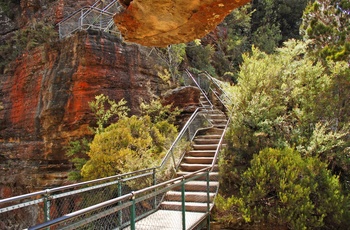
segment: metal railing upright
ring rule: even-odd
[[[99,30],[112,33],[121,36],[115,25],[113,19],[114,14],[120,12],[124,7],[120,4],[118,0],[105,1],[100,0],[91,6],[87,6],[80,9],[74,12],[64,19],[57,24],[59,32],[60,39],[64,38],[79,30],[85,30],[92,29]]]
[[[28,228],[28,230],[51,229],[76,229],[85,228],[97,229],[103,227],[105,229],[127,229],[136,230],[136,222],[155,212],[146,209],[140,210],[141,207],[150,202],[152,198],[163,194],[175,188],[182,187],[181,192],[184,193],[184,186],[190,182],[203,177],[209,178],[210,167],[208,167],[197,171],[182,177],[175,178],[146,188],[131,192],[122,196],[70,213],[55,219]],[[148,220],[144,219],[146,223],[143,227],[148,226],[150,230],[157,222],[162,221],[157,218],[149,218]],[[183,229],[190,229],[195,226],[192,224],[187,226],[188,220],[187,222],[184,217],[181,225]],[[180,211],[182,216],[187,217],[186,211],[183,206]],[[169,222],[168,225],[180,226],[178,222],[174,223]],[[120,220],[116,215],[121,213],[124,214]],[[210,211],[209,208],[202,216],[208,215]],[[207,189],[207,193],[209,193],[209,186]],[[206,202],[210,203],[209,198]]]
[[[13,229],[14,225],[18,229],[22,229],[31,226],[37,226],[30,229],[39,229],[44,228],[62,223],[68,227],[61,227],[64,229],[74,229],[80,226],[92,224],[91,228],[103,222],[109,228],[114,228],[117,226],[135,226],[135,221],[140,219],[156,211],[166,191],[170,191],[175,185],[184,187],[184,184],[197,178],[199,174],[203,177],[207,172],[207,186],[209,186],[209,173],[213,170],[218,158],[220,149],[224,141],[223,137],[228,127],[229,119],[227,122],[215,153],[214,160],[211,166],[204,169],[180,178],[171,179],[176,171],[182,158],[189,147],[198,130],[214,127],[206,117],[207,108],[197,108],[181,130],[158,167],[151,168],[80,183],[48,189],[28,194],[0,200],[0,226],[11,226],[4,229]],[[205,215],[208,215],[210,211],[209,187],[208,188],[208,209]],[[183,208],[182,212],[186,212]],[[215,192],[217,193],[218,186]]]
[[[20,226],[21,229],[38,224],[41,221],[47,221],[55,219],[68,213],[74,212],[107,200],[124,195],[133,190],[150,186],[155,184],[159,181],[164,181],[173,177],[182,157],[188,148],[197,130],[200,129],[211,127],[212,125],[203,114],[202,108],[197,108],[190,118],[186,123],[169,149],[162,162],[158,167],[151,168],[95,180],[49,189],[0,200],[0,225],[13,226]],[[154,201],[153,210],[161,197]]]

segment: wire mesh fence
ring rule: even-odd
[[[187,198],[186,193],[190,193],[189,188],[194,181],[205,179],[209,181],[209,169],[205,169],[200,172],[196,172],[183,178],[178,178],[123,195],[119,197],[89,207],[69,214],[63,217],[55,219],[33,227],[28,230],[41,229],[133,229],[178,229],[191,228],[204,220],[208,215],[212,199],[210,193],[216,189],[208,181],[204,181],[205,186],[203,192],[203,197],[199,198]],[[175,209],[163,204],[165,195],[172,191],[176,191],[180,187],[181,198],[195,199],[192,201],[182,199],[179,203],[179,208]],[[191,203],[201,202],[204,209],[197,209],[191,210]]]
[[[203,129],[208,128],[213,126],[208,119],[206,115],[206,110],[197,109],[193,114],[180,132],[177,138],[169,149],[160,166],[157,172],[157,178],[158,182],[160,182],[173,178],[175,175],[178,167],[185,153],[191,149],[191,144],[195,135],[196,135],[197,131]]]
[[[58,218],[65,215],[103,202],[129,193],[132,191],[151,186],[155,184],[155,169],[149,169],[140,171],[92,181],[56,188],[16,197],[0,200],[0,229],[22,229],[53,219]]]
[[[64,38],[77,31],[82,30],[86,30],[91,29],[103,31],[115,34],[120,36],[120,34],[114,23],[113,19],[113,15],[123,10],[123,7],[120,5],[118,0],[106,0],[102,1],[100,0],[93,5],[84,7],[77,11],[76,11],[58,23],[59,33],[60,38]]]

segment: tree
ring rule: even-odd
[[[173,82],[175,82],[179,75],[179,71],[178,69],[180,65],[184,59],[186,55],[186,44],[181,43],[183,44],[180,44],[170,45],[165,48],[157,48],[156,51],[158,56],[165,65],[166,65],[171,77],[172,77]]]
[[[81,170],[88,160],[87,153],[90,149],[89,145],[91,143],[90,142],[87,138],[83,138],[78,140],[72,141],[71,140],[66,148],[65,147],[66,152],[66,156],[70,158],[70,162],[73,164],[72,170],[68,173],[68,179],[72,181],[80,181],[83,179],[81,175]]]
[[[244,61],[241,67],[237,85],[231,87],[230,91],[232,102],[232,122],[227,136],[228,142],[228,149],[224,152],[220,163],[223,181],[228,184],[227,193],[231,187],[236,188],[242,179],[240,175],[248,167],[253,155],[265,148],[275,148],[296,147],[305,157],[310,156],[319,157],[323,161],[330,165],[333,173],[340,176],[343,186],[347,187],[350,176],[348,155],[349,151],[349,117],[342,112],[349,111],[349,104],[339,104],[339,100],[343,101],[348,99],[342,97],[348,93],[338,96],[339,90],[334,91],[338,76],[343,76],[349,71],[345,62],[329,63],[326,68],[321,62],[316,62],[314,58],[307,53],[308,43],[293,41],[285,42],[285,47],[278,49],[275,54],[268,55],[255,48],[251,55],[244,55]]]
[[[288,1],[282,0],[252,0],[252,7],[253,12],[252,17],[252,43],[261,50],[271,54],[276,47],[282,46],[283,42],[293,38],[296,39],[300,38],[299,31],[299,27],[301,23],[301,19],[308,0],[292,0]]]
[[[313,41],[312,46],[310,46],[310,52],[315,53],[315,56],[318,56],[323,59],[333,60],[338,61],[340,60],[347,61],[350,65],[350,4],[348,0],[318,0],[314,1],[311,1],[304,13],[303,22],[301,29],[305,39],[312,39]]]

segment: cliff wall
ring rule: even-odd
[[[156,69],[157,57],[151,49],[122,43],[119,39],[108,34],[89,31],[91,32],[80,32],[71,37],[51,46],[46,45],[37,48],[29,53],[25,53],[12,64],[12,70],[1,76],[1,100],[4,108],[0,112],[0,176],[0,197],[7,197],[34,191],[67,183],[66,178],[70,165],[65,156],[64,148],[70,140],[90,134],[88,126],[93,126],[95,120],[87,104],[97,95],[104,94],[117,101],[123,98],[127,100],[132,113],[137,113],[140,98],[147,99],[153,94],[157,94],[164,86],[162,81],[157,75]]]

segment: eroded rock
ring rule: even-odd
[[[232,10],[251,1],[249,0],[194,0],[190,1],[186,0],[135,0],[131,1],[123,0],[119,0],[127,7],[124,11],[114,16],[115,23],[127,42],[134,42],[146,46],[152,46],[163,47],[172,44],[183,43],[191,41],[202,37],[214,29]]]
[[[0,112],[0,198],[17,195],[60,185],[67,183],[67,173],[71,167],[65,154],[65,147],[69,141],[91,134],[89,126],[94,126],[96,121],[89,107],[88,102],[93,100],[95,96],[103,93],[112,99],[118,101],[123,98],[127,101],[133,115],[137,112],[141,98],[147,101],[164,83],[158,76],[154,67],[157,60],[157,55],[150,52],[150,48],[133,45],[127,45],[111,35],[105,33],[91,32],[80,32],[57,44],[53,47],[45,46],[39,47],[32,51],[22,54],[13,65],[14,71],[1,75],[0,98],[4,108]]]

